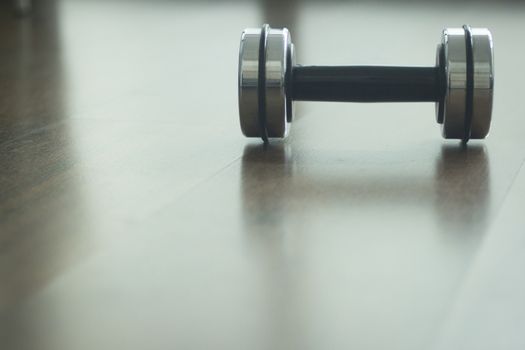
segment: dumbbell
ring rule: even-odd
[[[494,81],[493,68],[493,46],[491,33],[486,28],[472,28],[466,25],[460,28],[445,28],[442,33],[441,43],[437,45],[436,65],[431,67],[357,66],[302,66],[295,63],[294,47],[288,28],[276,29],[265,24],[260,28],[248,28],[243,31],[240,44],[238,78],[239,110],[241,129],[246,137],[260,137],[266,144],[269,138],[283,138],[288,134],[293,117],[293,101],[377,102],[436,102],[436,121],[442,125],[442,136],[446,139],[459,139],[466,143],[469,139],[484,139],[490,130]]]

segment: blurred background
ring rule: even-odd
[[[155,1],[22,0],[0,2],[0,349],[394,349],[525,349],[525,247],[522,209],[525,204],[524,73],[525,2],[517,1]],[[263,24],[290,29],[299,64],[377,64],[433,66],[442,28],[466,25],[490,28],[495,39],[495,99],[491,132],[487,140],[471,142],[466,148],[454,141],[442,141],[431,103],[373,104],[299,103],[290,137],[264,150],[259,140],[244,139],[239,128],[237,105],[237,67],[241,30]]]

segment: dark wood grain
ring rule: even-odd
[[[0,349],[223,349],[523,349],[525,341],[519,326],[525,323],[523,256],[523,205],[525,148],[522,89],[525,73],[519,69],[525,52],[515,39],[525,35],[523,5],[454,4],[454,13],[437,4],[359,4],[300,2],[143,2],[35,1],[31,16],[20,18],[2,6],[0,21]],[[300,64],[382,64],[431,65],[442,26],[469,24],[491,28],[496,42],[496,87],[493,129],[488,139],[465,147],[441,139],[432,104],[298,104],[291,137],[264,150],[259,141],[244,139],[239,129],[236,86],[238,39],[243,28],[266,22],[290,25]]]

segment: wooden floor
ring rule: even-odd
[[[38,1],[31,17],[17,19],[4,5],[0,18],[0,350],[8,349],[415,349],[525,349],[525,72],[524,68],[525,6],[518,3],[343,3],[215,2]],[[266,22],[290,27],[301,64],[370,64],[433,65],[442,27],[466,24],[490,27],[495,39],[496,81],[492,131],[487,140],[470,143],[466,149],[456,142],[441,139],[432,104],[361,104],[305,103],[297,105],[298,114],[288,139],[263,150],[259,141],[242,137],[237,112],[237,58],[241,29]]]

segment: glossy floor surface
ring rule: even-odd
[[[4,6],[0,17],[0,349],[447,349],[525,349],[525,137],[524,70],[525,6],[515,3],[434,3],[218,2],[36,1],[32,16],[18,19]],[[263,150],[259,141],[242,137],[237,114],[237,67],[239,36],[244,27],[260,25],[264,21],[290,27],[300,64],[378,64],[433,65],[442,27],[466,24],[490,27],[495,39],[496,79],[493,125],[489,139],[462,147],[458,142],[442,140],[432,104],[367,104],[299,103],[290,138]]]

